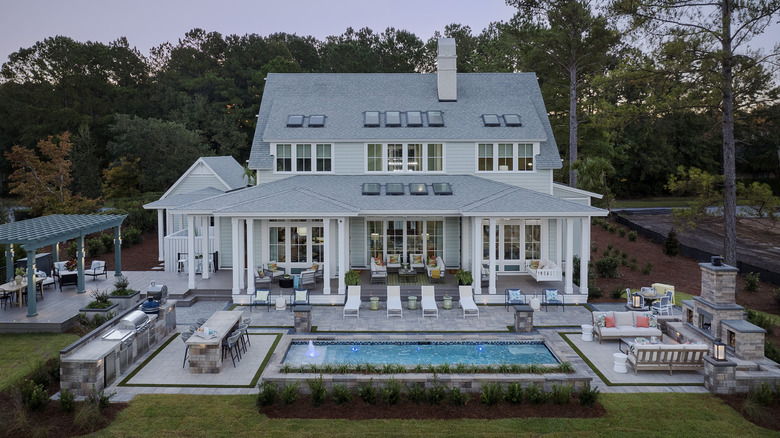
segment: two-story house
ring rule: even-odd
[[[581,270],[580,287],[573,286],[573,256],[578,253],[586,267],[590,252],[590,217],[606,215],[607,211],[590,206],[591,197],[599,195],[553,183],[553,171],[562,166],[536,76],[532,73],[457,73],[454,39],[440,39],[437,73],[429,74],[268,74],[248,166],[256,172],[257,185],[234,190],[218,188],[177,195],[147,205],[169,215],[169,221],[181,227],[189,261],[198,253],[218,253],[218,268],[233,270],[232,293],[239,296],[248,285],[252,288],[255,268],[273,260],[292,274],[319,264],[326,279],[338,279],[338,283],[324,282],[322,294],[345,293],[344,273],[351,268],[366,268],[374,257],[387,261],[391,255],[407,263],[412,254],[441,257],[447,269],[465,269],[488,274],[486,283],[474,282],[475,294],[496,294],[498,277],[528,275],[527,260],[549,260],[561,269],[558,280],[563,282],[563,292],[578,295],[579,303],[587,300],[587,269]],[[196,269],[189,264],[190,287],[194,287]],[[176,260],[166,256],[166,268],[175,271]]]

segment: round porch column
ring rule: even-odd
[[[164,222],[164,209],[158,209],[157,211],[158,221],[157,219],[158,225],[158,261],[164,261],[164,239],[165,235]]]
[[[330,266],[331,259],[330,254],[332,245],[330,229],[332,225],[332,219],[324,219],[323,224],[323,235],[324,241],[322,269],[323,269],[323,294],[331,294],[330,273],[331,273]]]
[[[478,217],[471,217],[472,225],[472,271],[474,294],[482,294],[481,283],[481,270],[482,266],[481,264],[482,256],[481,252],[482,248],[481,241],[481,229],[482,219]],[[488,275],[492,277],[495,273],[491,272]]]
[[[339,264],[339,282],[338,293],[342,295],[346,293],[345,275],[348,270],[346,235],[346,218],[338,218],[338,244],[339,252],[338,256]]]

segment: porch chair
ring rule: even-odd
[[[261,268],[257,268],[255,274],[254,278],[255,288],[258,289],[266,289],[270,290],[271,286],[272,276],[266,275],[264,270]]]
[[[47,276],[47,274],[41,271],[36,271],[35,276],[38,279],[42,279],[39,283],[43,286],[48,286],[56,283],[53,277],[51,277]]]
[[[632,302],[632,293],[630,288],[626,288],[627,306],[631,307],[633,303]]]
[[[249,307],[251,312],[254,306],[266,306],[268,312],[272,306],[270,290],[266,289],[256,289],[256,291],[252,301],[252,306]]]
[[[654,303],[652,304],[651,309],[653,313],[671,315],[671,306],[670,299],[669,295],[667,295],[662,297]]]
[[[423,313],[423,318],[426,316],[436,316],[438,319],[438,308],[436,303],[435,298],[434,286],[422,286],[421,293],[422,297],[421,302]]]
[[[388,258],[386,266],[388,270],[391,269],[399,270],[402,266],[401,259],[401,255],[399,254],[388,254],[387,258]]]
[[[101,275],[107,278],[107,273],[105,267],[105,261],[100,261],[94,260],[91,265],[91,268],[87,270],[84,270],[84,276],[93,276],[93,281],[96,280],[96,277]]]
[[[303,287],[307,285],[311,285],[316,287],[316,271],[312,270],[307,270],[300,273],[299,287]]]
[[[0,305],[2,305],[4,311],[5,309],[6,311],[8,303],[11,299],[11,294],[5,291],[0,291]]]
[[[548,306],[551,305],[556,306],[554,305],[561,306],[564,312],[565,312],[564,296],[560,294],[557,289],[543,289],[543,294],[542,296],[545,307],[545,311],[548,311]]]
[[[347,300],[344,306],[343,313],[343,319],[347,316],[354,316],[359,318],[359,310],[361,302],[361,287],[358,285],[349,285],[347,292]]]
[[[427,273],[431,283],[443,283],[444,281],[445,266],[443,261],[440,257],[436,257],[429,260],[429,262],[426,266]]]
[[[425,260],[423,254],[409,254],[409,260],[410,268],[415,269],[421,269],[425,267]]]
[[[65,261],[60,261],[52,263],[54,267],[53,276],[55,277],[59,277],[61,271],[66,272],[67,271],[65,267],[65,266],[67,262]]]
[[[377,258],[371,257],[370,283],[386,283],[387,279],[387,268],[382,262],[381,258]]]
[[[460,285],[459,288],[459,302],[460,306],[463,310],[463,317],[465,318],[468,316],[475,316],[479,318],[479,310],[473,299],[473,294],[471,286],[467,285]]]
[[[400,286],[387,286],[387,319],[391,316],[398,316],[403,317],[402,304],[400,296]]]
[[[271,261],[266,264],[264,270],[264,274],[270,276],[273,281],[277,281],[285,275],[285,270],[279,267],[276,261]]]
[[[508,310],[509,306],[528,303],[526,295],[519,289],[505,289],[505,310],[509,311]]]
[[[290,300],[290,311],[293,311],[293,307],[297,305],[310,305],[310,295],[308,289],[296,289],[291,293]]]
[[[489,277],[490,273],[489,268],[485,267],[481,267],[480,276],[481,287],[482,286],[488,286],[489,284]]]
[[[324,270],[321,265],[314,263],[316,264],[312,264],[311,270],[315,271],[315,279],[320,279],[318,280],[324,281]]]
[[[187,272],[188,270],[188,264],[187,253],[177,253],[177,272]]]

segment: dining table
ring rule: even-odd
[[[22,291],[27,288],[28,284],[26,281],[21,282],[17,282],[8,282],[0,285],[0,289],[8,293],[15,293],[18,298],[18,306],[22,308],[22,297],[24,294]],[[36,279],[36,286],[44,280],[42,279]],[[41,288],[42,300],[43,298],[43,293]]]
[[[213,374],[221,372],[222,362],[222,343],[237,327],[242,317],[243,312],[225,311],[217,311],[197,330],[193,334],[185,343],[189,348],[189,372],[194,374],[205,373]]]

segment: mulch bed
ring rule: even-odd
[[[466,406],[459,407],[450,405],[445,402],[438,406],[426,403],[418,404],[404,401],[394,405],[379,403],[371,405],[356,397],[350,402],[338,405],[329,400],[318,407],[311,406],[310,395],[301,395],[295,403],[289,405],[275,404],[271,406],[260,408],[259,412],[271,418],[368,420],[373,419],[436,420],[473,419],[537,418],[594,418],[603,416],[606,412],[600,402],[591,407],[580,406],[575,397],[570,404],[562,405],[550,403],[535,405],[527,403],[520,404],[500,403],[490,406],[479,403],[479,394],[473,394]]]
[[[780,401],[779,403],[776,396],[775,399],[772,403],[763,409],[764,414],[758,418],[754,418],[746,414],[743,409],[743,404],[747,396],[743,394],[735,394],[733,395],[719,395],[719,398],[735,410],[740,413],[749,421],[758,426],[772,430],[780,431]]]

